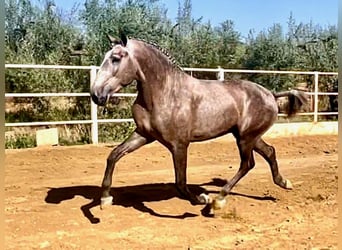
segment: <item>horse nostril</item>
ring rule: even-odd
[[[98,98],[98,105],[103,105],[101,106],[105,105],[106,101],[107,101],[107,97],[105,96],[100,96],[102,97]]]

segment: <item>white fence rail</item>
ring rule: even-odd
[[[91,124],[91,136],[93,145],[98,143],[98,123],[112,123],[133,122],[133,118],[125,119],[98,119],[97,112],[97,105],[91,101],[89,93],[5,93],[5,97],[11,97],[15,98],[20,97],[88,97],[91,104],[91,119],[89,120],[50,121],[40,122],[29,122],[5,123],[6,127],[38,126],[53,125],[84,124]],[[318,121],[318,116],[323,115],[338,115],[338,112],[318,112],[318,96],[323,95],[338,95],[338,92],[319,92],[319,75],[339,75],[335,72],[316,72],[288,71],[253,70],[225,69],[218,67],[217,69],[193,68],[183,68],[184,71],[192,73],[193,72],[216,72],[218,80],[224,80],[224,73],[249,73],[272,74],[281,74],[304,75],[314,75],[314,91],[306,93],[313,96],[314,104],[313,112],[300,113],[297,115],[312,115],[314,123]],[[36,65],[14,64],[5,64],[5,69],[59,69],[82,70],[90,71],[90,84],[95,80],[96,74],[99,67],[95,66],[76,66],[54,65]],[[138,94],[126,93],[117,93],[112,96],[123,97],[136,97]],[[283,116],[280,113],[279,116]]]

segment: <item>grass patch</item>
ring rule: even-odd
[[[29,148],[36,147],[36,138],[34,135],[30,134],[22,134],[14,136],[14,135],[5,138],[5,148],[8,149],[14,149]]]

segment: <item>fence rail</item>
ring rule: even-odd
[[[89,120],[50,121],[40,122],[29,122],[5,123],[5,127],[39,126],[52,125],[88,124],[91,124],[91,136],[93,145],[98,143],[98,123],[112,123],[133,122],[133,118],[123,119],[98,119],[97,114],[97,105],[92,102],[89,93],[5,93],[5,97],[10,97],[14,98],[23,97],[88,97],[91,104],[91,119]],[[282,71],[260,70],[251,70],[225,69],[219,67],[210,69],[200,68],[183,68],[184,71],[192,73],[193,72],[216,72],[218,80],[224,80],[224,73],[248,73],[271,74],[281,74],[304,75],[314,75],[314,85],[313,92],[307,92],[307,94],[313,96],[314,104],[314,108],[313,112],[300,113],[297,115],[306,115],[313,116],[313,121],[318,122],[318,116],[329,115],[338,115],[338,112],[318,112],[318,96],[331,95],[338,95],[338,92],[319,92],[319,75],[339,75],[335,72],[321,72],[313,71],[315,72],[299,71]],[[90,75],[90,85],[95,79],[96,73],[99,68],[98,66],[77,66],[55,65],[37,65],[15,64],[5,64],[5,69],[43,69],[84,70],[89,71]],[[121,97],[135,97],[138,95],[134,93],[116,93],[112,96]],[[284,116],[283,114],[279,114],[279,116]]]

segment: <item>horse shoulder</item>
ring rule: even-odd
[[[138,129],[147,133],[150,133],[152,129],[151,126],[151,116],[150,114],[144,106],[140,103],[136,101],[133,105],[132,108],[133,117],[135,122]]]

